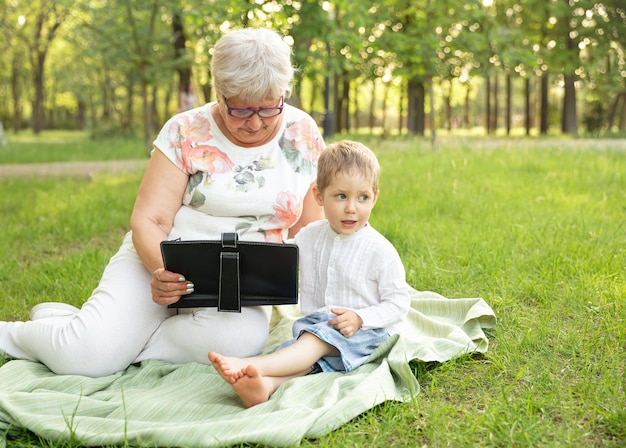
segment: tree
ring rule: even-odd
[[[464,126],[470,126],[470,117],[485,117],[484,126],[491,132],[501,123],[510,133],[515,107],[524,107],[526,133],[530,133],[537,97],[540,103],[540,133],[544,133],[560,120],[562,132],[577,133],[578,103],[591,105],[583,111],[585,122],[596,128],[626,127],[626,19],[622,0],[470,0],[463,2],[423,0],[382,0],[378,2],[304,0],[297,2],[242,0],[112,0],[102,1],[67,0],[0,0],[0,62],[6,69],[0,73],[0,116],[12,119],[16,131],[29,113],[37,133],[45,126],[90,126],[94,132],[142,129],[147,150],[159,125],[172,111],[176,91],[193,77],[206,102],[211,100],[210,49],[218,38],[229,29],[242,26],[266,26],[279,31],[292,46],[298,70],[291,103],[309,110],[326,108],[337,132],[368,124],[373,130],[389,110],[397,110],[400,131],[405,124],[411,134],[423,135],[429,121],[433,137],[441,115],[450,129],[457,113],[462,115]],[[562,107],[554,107],[547,102],[562,94]],[[68,61],[77,62],[67,71]]]
[[[4,107],[0,108],[0,119],[6,114],[12,116],[11,123],[14,132],[16,133],[21,129],[23,120],[22,105],[23,78],[28,72],[27,61],[23,56],[28,53],[26,45],[26,40],[24,26],[26,19],[21,13],[18,4],[8,2],[3,0],[0,5],[5,14],[0,16],[0,65],[10,68],[10,73],[2,73],[3,79],[2,85],[10,85],[10,92],[5,95],[10,97],[12,101],[2,101]],[[12,103],[12,109],[8,108]]]
[[[178,91],[179,95],[188,91],[188,87],[191,83],[191,79],[192,71],[190,58],[187,57],[187,38],[181,14],[179,11],[174,11],[172,17],[172,29],[174,52],[175,60],[180,63],[176,65],[179,81]]]
[[[290,103],[297,107],[302,107],[302,87],[305,78],[315,79],[320,77],[323,70],[322,61],[327,58],[326,51],[326,45],[320,41],[320,35],[330,36],[333,25],[330,20],[328,13],[324,10],[317,0],[306,0],[299,2],[288,2],[282,6],[281,12],[285,19],[282,27],[284,34],[291,36],[293,43],[293,57],[294,65],[300,69],[296,71],[293,92]],[[316,45],[319,40],[323,45]]]
[[[32,101],[32,126],[34,134],[39,134],[45,125],[44,103],[45,99],[44,85],[46,70],[46,62],[52,42],[56,38],[60,28],[70,12],[73,1],[32,0],[27,3],[13,2],[8,9],[7,17],[13,18],[16,22],[14,26],[5,22],[3,27],[16,41],[18,47],[23,45],[27,50],[27,55],[32,72],[32,83],[34,95]],[[21,119],[19,83],[17,72],[22,65],[21,57],[14,53],[12,62],[13,72],[12,79],[15,115]]]
[[[407,80],[407,127],[409,134],[424,135],[425,131],[425,111],[426,87],[431,77],[436,75],[436,61],[439,42],[436,31],[437,21],[437,10],[427,1],[418,2],[405,0],[385,1],[390,22],[389,28],[394,34],[388,38],[394,40],[394,48],[397,59],[397,68],[395,72]]]
[[[151,0],[147,2],[140,0],[113,0],[105,4],[88,5],[91,13],[83,23],[84,31],[82,36],[87,43],[87,49],[95,48],[103,74],[97,77],[101,80],[102,89],[103,117],[107,121],[109,114],[118,107],[107,107],[108,102],[115,104],[121,86],[126,97],[126,121],[132,122],[132,108],[136,85],[138,85],[141,102],[141,115],[142,131],[146,152],[151,150],[156,128],[155,115],[155,86],[160,84],[169,86],[176,60],[171,43],[171,28],[161,17],[171,17],[175,3],[167,0]]]
[[[561,132],[571,134],[577,134],[578,130],[577,115],[577,107],[575,82],[577,78],[576,72],[580,64],[578,53],[578,46],[576,40],[578,33],[576,29],[578,25],[578,17],[585,12],[579,12],[584,8],[577,8],[573,9],[568,0],[558,0],[552,9],[555,24],[553,38],[554,46],[551,58],[562,76],[564,94],[561,117]]]
[[[579,44],[582,70],[581,75],[588,84],[589,88],[585,103],[589,105],[585,111],[584,119],[587,124],[587,131],[596,131],[604,127],[610,131],[617,122],[619,130],[624,130],[626,125],[626,70],[626,12],[620,0],[610,0],[595,4],[587,6],[584,17],[580,22],[579,30],[581,34]]]
[[[523,79],[524,89],[522,93],[524,97],[524,109],[526,133],[530,135],[530,88],[528,68],[533,66],[534,58],[530,37],[534,34],[532,29],[527,29],[527,24],[523,17],[524,7],[515,0],[503,0],[496,3],[497,19],[499,26],[497,49],[498,59],[507,79],[505,89],[506,94],[505,121],[504,126],[508,136],[512,127],[513,91],[512,84],[518,76]]]

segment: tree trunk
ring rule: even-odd
[[[431,133],[430,137],[432,149],[435,147],[436,139],[436,118],[435,113],[434,94],[434,90],[433,81],[432,77],[428,79],[429,88],[429,92],[430,114],[430,127]]]
[[[548,77],[548,73],[545,71],[541,77],[540,110],[540,134],[544,135],[548,133],[549,123],[549,116],[548,93],[549,82]]]
[[[353,82],[351,86],[353,90],[350,96],[352,100],[352,107],[353,113],[349,116],[351,117],[350,124],[350,129],[353,130],[358,131],[360,125],[359,116],[359,107],[358,96],[359,98],[358,92],[359,86],[357,82]]]
[[[171,103],[172,105],[172,98],[176,96],[178,92],[178,88],[173,88],[168,85],[161,99],[160,103],[160,107],[157,108],[163,112],[164,121],[168,119],[168,118],[172,116]]]
[[[400,90],[400,95],[398,113],[398,131],[399,135],[402,135],[403,131],[403,119],[404,109],[403,105],[404,99],[404,91],[405,91],[402,87]]]
[[[571,134],[576,135],[578,132],[576,104],[575,76],[570,74],[564,76],[564,95],[563,100],[562,123],[562,132],[566,134]]]
[[[184,66],[179,62],[185,59],[186,47],[186,37],[184,27],[181,16],[179,12],[175,12],[172,18],[172,28],[174,52],[176,61],[177,71],[179,78],[179,93],[186,92],[187,88],[191,81],[191,69],[189,65]]]
[[[524,83],[524,89],[525,103],[524,107],[525,119],[525,125],[526,135],[529,136],[531,132],[531,126],[532,128],[531,119],[531,99],[530,78],[525,78]]]
[[[368,122],[370,134],[373,135],[374,131],[375,121],[375,110],[376,88],[375,80],[371,80],[371,97],[370,102]]]
[[[339,86],[340,84],[340,78],[339,74],[335,73],[333,75],[332,89],[332,93],[333,103],[332,111],[333,127],[332,125],[333,132],[342,132],[341,123],[341,99]]]
[[[491,123],[492,125],[491,117],[492,113],[491,108],[491,96],[492,92],[491,87],[491,81],[488,75],[485,80],[485,91],[486,95],[485,100],[485,127],[487,135],[490,135],[492,132]]]
[[[102,87],[102,113],[101,120],[98,120],[104,123],[108,123],[112,116],[113,105],[111,97],[114,96],[110,94],[110,87],[112,82],[107,69],[105,66],[104,71],[104,81]],[[98,122],[95,120],[94,124]]]
[[[64,19],[55,12],[56,4],[50,5],[51,10],[40,10],[35,19],[35,30],[33,39],[30,50],[32,55],[31,61],[33,72],[33,86],[35,94],[33,102],[32,121],[34,134],[38,135],[44,127],[45,122],[44,109],[44,81],[45,61],[50,44],[54,38],[57,31]],[[46,23],[51,23],[48,29],[44,30]]]
[[[142,69],[141,82],[142,105],[143,115],[143,121],[144,125],[143,129],[144,147],[147,155],[149,155],[152,149],[154,136],[154,124],[152,112],[152,105],[150,99],[150,95],[149,86],[146,73],[146,68]]]
[[[338,132],[342,132],[347,130],[349,125],[349,105],[350,93],[349,95],[350,82],[344,78],[346,76],[340,76],[336,74],[334,81],[334,98],[335,102],[334,113],[335,124],[334,129]]]
[[[44,127],[44,84],[43,86],[44,73],[45,53],[39,51],[36,57],[36,63],[33,68],[33,72],[34,89],[35,93],[32,105],[33,108],[32,113],[32,127],[34,135],[38,135]]]
[[[97,100],[93,97],[95,96],[90,95],[88,98],[89,119],[91,128],[94,129],[98,120]]]
[[[444,90],[443,85],[441,89],[443,93],[443,97],[445,116],[445,127],[449,132],[452,128],[452,112],[451,99],[452,91],[451,82],[447,82],[448,89]],[[432,105],[432,100],[431,103]]]
[[[449,93],[445,95],[444,94],[443,102],[444,100],[445,120],[445,128],[449,131],[453,130],[452,129],[452,116],[451,97]]]
[[[471,123],[470,118],[470,108],[471,100],[470,102],[471,90],[471,84],[468,82],[466,83],[465,96],[463,114],[463,126],[467,129],[473,128],[473,123]]]
[[[499,105],[499,77],[497,71],[494,75],[493,90],[493,100],[494,104],[491,116],[491,128],[493,133],[497,132],[498,125]]]
[[[87,121],[87,104],[83,98],[77,98],[77,106],[76,125],[77,129],[82,130],[86,129]]]
[[[570,134],[575,135],[578,133],[577,110],[576,90],[575,83],[576,78],[572,69],[568,69],[567,64],[563,74],[564,88],[563,104],[561,130],[565,134]],[[572,61],[579,61],[578,47],[571,36],[571,32],[567,32],[567,51],[568,59]]]
[[[319,94],[318,91],[319,91],[319,87],[317,83],[312,81],[311,86],[311,91],[308,106],[308,112],[311,113],[315,110],[314,106],[315,104],[315,100]]]
[[[506,77],[506,106],[505,121],[506,135],[509,136],[511,132],[512,120],[512,83],[511,74],[507,72]]]
[[[22,126],[21,88],[20,78],[21,66],[21,59],[19,54],[14,54],[12,59],[11,78],[11,91],[13,102],[13,111],[12,126],[14,133],[18,133]]]
[[[349,130],[350,128],[349,103],[350,105],[350,82],[344,75],[342,85],[342,95],[343,95],[341,112],[342,118],[342,130]]]
[[[152,121],[154,124],[155,129],[157,123],[163,122],[161,121],[157,105],[158,91],[157,85],[153,83],[152,88],[150,95],[150,103],[152,114]]]
[[[620,115],[619,128],[620,131],[623,131],[626,127],[626,93],[622,93],[622,107]]]
[[[384,83],[384,91],[382,101],[382,114],[381,118],[382,134],[385,138],[388,134],[386,126],[387,116],[387,105],[389,94],[390,87],[390,83]]]
[[[299,109],[303,109],[302,102],[302,98],[299,90],[294,88],[290,97],[288,99],[284,100],[289,104]]]
[[[618,106],[622,97],[625,93],[618,93],[610,104],[608,109],[607,118],[607,128],[610,132],[614,125],[616,117]]]
[[[133,80],[129,77],[127,80],[126,87],[127,92],[126,101],[126,105],[124,114],[121,125],[123,133],[131,133],[132,125],[134,119],[133,106],[133,101],[135,84]]]
[[[408,81],[408,108],[407,127],[409,135],[418,135],[423,136],[425,132],[425,110],[424,106],[425,98],[425,87],[423,82],[417,78],[413,78]]]
[[[204,103],[209,103],[212,99],[212,82],[211,84],[212,76],[211,70],[209,64],[207,64],[206,72],[207,78],[207,82],[203,84],[202,85],[201,87],[204,98]]]

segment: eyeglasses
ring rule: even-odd
[[[228,106],[227,102],[227,98],[223,96],[224,103],[226,106],[228,114],[233,117],[239,119],[247,119],[252,117],[256,114],[261,118],[271,118],[279,115],[282,113],[284,106],[284,98],[282,95],[280,101],[281,101],[280,106],[276,107],[248,108],[240,108],[232,107]]]

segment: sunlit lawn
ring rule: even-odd
[[[626,154],[624,141],[455,138],[443,136],[434,151],[427,139],[395,139],[386,141],[362,137],[379,156],[383,170],[380,195],[371,223],[396,245],[405,263],[409,282],[419,290],[432,290],[449,297],[482,297],[494,308],[499,322],[490,335],[491,347],[484,357],[463,357],[441,365],[412,363],[422,388],[413,403],[384,403],[321,439],[304,441],[303,446],[385,447],[424,446],[474,447],[479,446],[620,447],[626,445],[626,308]],[[63,300],[79,305],[89,294],[124,234],[141,173],[118,175],[99,175],[92,179],[0,179],[0,213],[3,230],[0,234],[0,279],[3,295],[0,305],[0,319],[25,319],[31,305],[44,300]],[[19,446],[50,446],[27,433],[12,442]],[[38,151],[80,151],[74,144],[42,145]],[[111,142],[98,142],[100,148],[108,148]],[[136,158],[143,157],[140,141]]]
[[[7,147],[0,147],[0,164],[29,163],[45,163],[49,162],[130,159],[147,159],[141,138],[130,138],[92,139],[87,132],[67,131],[53,130],[55,131],[44,131],[36,137],[31,131],[22,131],[16,135],[11,131],[5,131],[8,143]]]

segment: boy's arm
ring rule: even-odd
[[[398,258],[385,265],[379,274],[378,289],[380,300],[378,304],[357,310],[356,311],[363,322],[362,329],[385,328],[402,322],[406,317],[410,308],[411,300],[409,293],[409,286],[406,282],[405,277],[405,270],[398,255]]]

